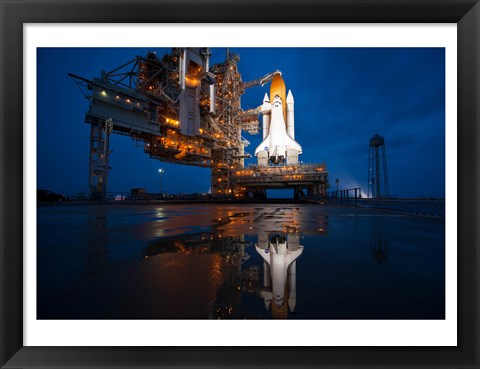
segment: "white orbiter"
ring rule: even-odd
[[[302,147],[294,140],[294,102],[293,95],[290,90],[287,95],[284,81],[280,74],[276,74],[271,82],[270,99],[266,93],[261,108],[263,119],[263,142],[255,149],[255,156],[257,156],[259,166],[267,166],[270,162],[276,164],[298,164],[298,155],[302,153]]]

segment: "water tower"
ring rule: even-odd
[[[368,178],[368,197],[377,198],[389,198],[388,179],[385,147],[385,141],[383,137],[377,134],[376,134],[369,140],[369,155]]]

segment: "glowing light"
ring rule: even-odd
[[[200,86],[200,80],[196,78],[192,78],[188,76],[186,76],[185,79],[186,84],[190,87],[195,87]]]
[[[176,120],[171,118],[166,118],[165,121],[166,123],[174,126],[178,126],[179,125],[179,121]]]
[[[101,91],[100,95],[105,97],[108,96],[106,92],[107,91]]]

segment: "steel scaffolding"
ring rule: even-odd
[[[259,132],[259,121],[260,107],[244,111],[241,106],[241,97],[247,88],[268,83],[279,71],[273,72],[253,81],[243,82],[238,69],[239,56],[227,50],[225,62],[210,66],[210,48],[173,48],[170,53],[160,57],[153,51],[144,56],[138,56],[108,72],[102,71],[100,77],[91,80],[69,73],[90,103],[85,122],[91,125],[90,146],[90,195],[92,199],[106,199],[108,173],[109,137],[112,133],[130,136],[134,141],[143,145],[144,151],[152,158],[173,163],[211,168],[211,191],[212,195],[243,197],[249,191],[237,183],[234,174],[236,170],[244,168],[244,159],[252,156],[244,150],[250,144],[242,135],[243,130],[253,135]]]

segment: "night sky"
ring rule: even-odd
[[[445,197],[445,52],[443,48],[231,48],[240,55],[239,69],[244,81],[251,81],[277,69],[282,71],[287,89],[291,89],[295,100],[295,137],[304,149],[299,159],[305,163],[326,163],[332,190],[335,186],[335,178],[340,180],[339,189],[358,187],[367,193],[368,141],[375,133],[385,137],[390,194],[399,197]],[[71,73],[90,79],[100,76],[101,69],[109,71],[132,59],[137,55],[144,55],[150,50],[162,55],[170,49],[96,48],[39,48],[37,55],[37,168],[37,187],[68,195],[88,192],[88,170],[90,126],[83,121],[89,104],[67,73]],[[159,193],[160,181],[158,169],[164,168],[163,191],[169,193],[201,193],[210,191],[210,169],[171,164],[152,159],[128,137],[112,135],[109,147],[114,153],[110,155],[109,192],[129,192],[131,188],[146,188],[148,192]],[[249,89],[242,97],[243,109],[254,108],[262,104],[264,94],[270,90],[269,84]],[[244,132],[244,136],[252,144],[245,150],[252,154],[261,140],[261,133],[253,137]],[[226,49],[214,48],[211,63],[224,61]],[[257,162],[255,156],[246,163]]]

